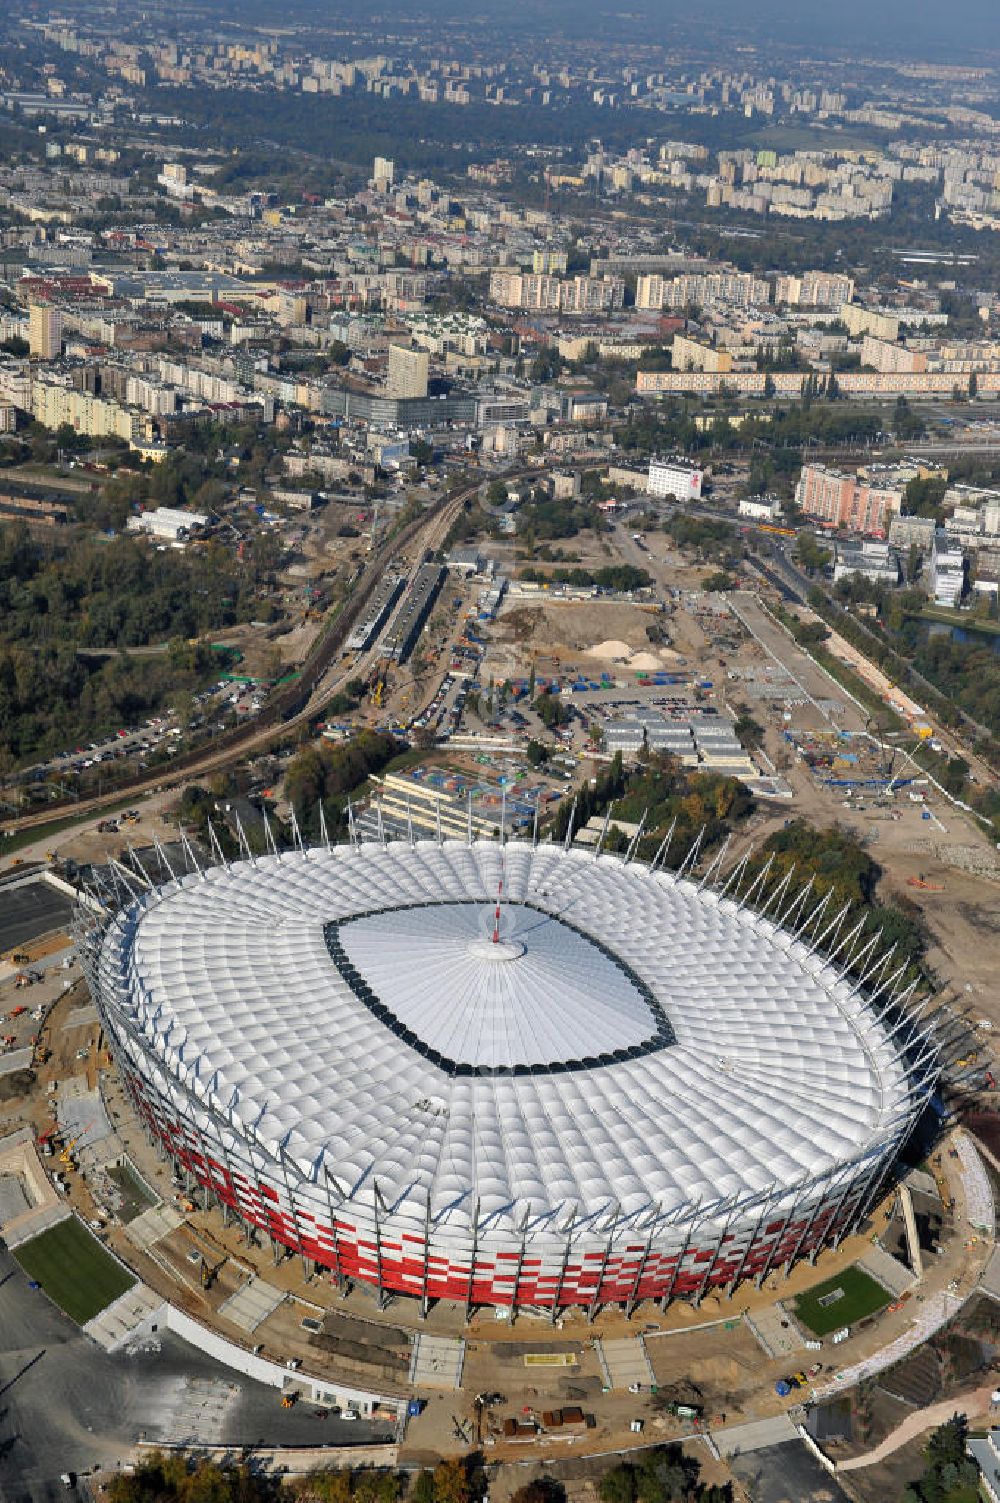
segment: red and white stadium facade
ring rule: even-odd
[[[431,1302],[550,1308],[694,1299],[811,1257],[859,1224],[888,1184],[900,1150],[935,1085],[934,1048],[876,969],[862,986],[820,950],[839,930],[812,923],[810,943],[729,892],[618,858],[547,846],[417,842],[347,846],[239,861],[131,893],[81,925],[80,943],[92,992],[127,1093],[147,1130],[180,1171],[244,1223],[341,1279]],[[810,915],[797,904],[800,933]]]

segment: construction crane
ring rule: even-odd
[[[866,720],[865,731],[871,740],[877,744],[879,753],[877,764],[877,770],[880,777],[891,779],[897,756],[897,748],[887,745],[885,724],[875,715],[869,715]]]
[[[60,1162],[65,1165],[70,1165],[72,1161],[72,1151],[76,1145],[85,1137],[87,1133],[94,1124],[94,1120],[92,1120],[72,1139],[66,1143],[60,1155]]]

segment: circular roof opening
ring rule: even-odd
[[[378,1017],[420,1052],[452,1073],[497,1073],[580,1068],[583,1060],[608,1062],[672,1043],[672,1029],[651,991],[621,958],[561,918],[525,902],[505,903],[494,940],[492,912],[476,902],[430,902],[365,914],[325,926],[327,945],[339,973]]]

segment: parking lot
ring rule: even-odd
[[[0,956],[8,957],[11,952],[54,930],[63,928],[69,923],[74,907],[70,897],[43,881],[39,880],[4,887],[0,904]]]

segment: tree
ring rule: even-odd
[[[637,1493],[636,1474],[634,1468],[625,1463],[612,1468],[603,1475],[598,1486],[601,1503],[636,1503]]]
[[[757,748],[764,742],[764,728],[750,713],[744,712],[737,719],[734,726],[735,733],[743,746],[748,749]]]
[[[204,1457],[191,1458],[188,1453],[165,1454],[154,1452],[138,1460],[133,1471],[114,1476],[108,1485],[108,1503],[278,1503],[289,1496],[278,1477],[252,1471],[245,1465],[219,1464]],[[300,1496],[321,1499],[323,1503],[346,1503],[350,1496],[350,1473],[345,1473],[314,1474],[297,1487]],[[345,1478],[347,1487],[345,1495],[312,1490],[313,1479],[317,1479],[321,1489],[324,1476]]]
[[[470,1503],[471,1487],[467,1465],[464,1460],[456,1458],[446,1458],[438,1463],[433,1472],[434,1503]]]
[[[796,548],[799,560],[803,567],[810,575],[823,569],[829,563],[831,556],[830,551],[820,546],[813,535],[805,530],[798,534],[796,541]]]
[[[528,742],[526,750],[526,755],[529,762],[533,767],[539,767],[549,760],[549,750],[539,741],[533,739]]]
[[[565,1488],[559,1480],[549,1475],[533,1479],[511,1494],[510,1503],[565,1503]]]
[[[327,1468],[312,1473],[305,1479],[300,1495],[316,1500],[316,1503],[350,1503],[352,1492],[350,1471],[341,1469]]]
[[[970,399],[975,399],[978,395],[978,377],[976,371],[971,371],[968,383],[968,395]]]
[[[570,717],[570,712],[557,696],[552,694],[550,690],[546,690],[535,698],[532,707],[548,730],[552,730],[568,721]]]
[[[425,1469],[419,1472],[412,1485],[410,1496],[413,1503],[435,1503],[435,1493],[434,1474],[429,1470]]]

